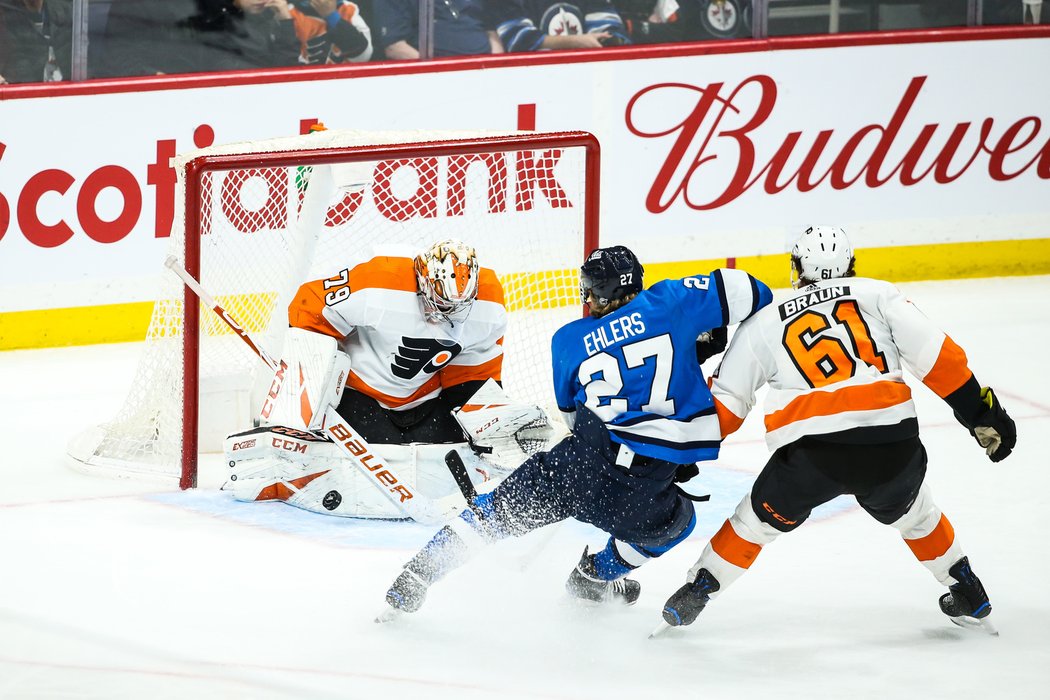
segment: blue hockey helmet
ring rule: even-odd
[[[591,295],[600,307],[604,307],[613,302],[638,293],[643,289],[643,268],[634,253],[624,246],[613,246],[606,248],[599,248],[592,251],[581,268],[580,291],[582,303],[586,303]]]

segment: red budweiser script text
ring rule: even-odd
[[[731,203],[757,184],[770,195],[792,188],[805,193],[825,183],[839,191],[860,183],[874,189],[893,181],[909,187],[930,177],[939,184],[951,183],[972,168],[983,168],[994,181],[1015,179],[1033,168],[1037,178],[1050,179],[1050,142],[1040,131],[1042,123],[1038,116],[1025,116],[1003,127],[989,116],[978,123],[966,121],[951,125],[929,123],[919,127],[909,117],[927,79],[923,76],[912,78],[895,108],[879,123],[868,124],[846,137],[832,129],[778,132],[770,124],[778,104],[777,83],[767,75],[755,75],[732,87],[718,81],[702,87],[679,83],[652,84],[634,95],[626,107],[626,126],[635,135],[646,139],[673,137],[673,143],[647,194],[646,208],[653,213],[664,212],[679,200],[694,210],[711,210]],[[830,94],[826,102],[808,112],[807,117],[817,124],[838,106]],[[667,109],[667,104],[686,96],[687,114]]]

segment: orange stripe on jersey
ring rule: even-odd
[[[917,539],[908,539],[904,540],[919,561],[931,561],[945,554],[954,543],[954,530],[947,518],[943,514],[932,532],[925,536]]]
[[[479,280],[477,296],[478,300],[494,302],[505,305],[503,288],[498,278],[493,270],[482,267],[479,271]]]
[[[710,541],[713,551],[729,563],[744,569],[749,568],[762,549],[761,545],[750,542],[739,536],[733,528],[729,520],[726,520],[722,527]]]
[[[369,288],[379,288],[416,293],[418,288],[412,259],[401,257],[378,256],[356,266],[349,272],[349,284],[352,293]]]
[[[452,387],[469,381],[493,379],[497,381],[501,381],[501,373],[503,358],[503,353],[478,365],[469,366],[463,365],[447,365],[440,370],[441,386],[446,387]]]
[[[289,306],[289,324],[294,327],[323,334],[339,339],[343,337],[323,316],[323,311],[326,306],[324,302],[325,291],[323,285],[325,280],[318,280],[302,285]]]
[[[714,404],[719,422],[721,435],[723,439],[734,432],[741,427],[744,419],[737,416],[716,398],[714,398]]]
[[[369,385],[351,371],[348,375],[346,386],[354,390],[371,397],[391,408],[395,409],[413,402],[440,388],[440,380],[437,375],[433,376],[409,396],[401,397],[386,394]]]
[[[815,417],[833,415],[846,412],[874,410],[888,408],[908,401],[911,397],[910,389],[904,384],[888,381],[879,381],[874,383],[844,387],[835,391],[817,391],[797,397],[791,401],[782,409],[769,414],[764,418],[767,433],[799,421]]]
[[[946,335],[938,357],[931,369],[922,380],[925,384],[939,396],[943,398],[955,391],[968,381],[972,374],[968,367],[965,351]]]

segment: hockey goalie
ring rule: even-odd
[[[414,257],[378,256],[327,279],[304,283],[289,306],[289,328],[281,360],[261,409],[260,427],[228,436],[223,447],[230,475],[222,488],[241,501],[277,500],[318,513],[362,518],[420,518],[405,502],[405,497],[447,504],[447,512],[454,513],[463,507],[463,489],[491,487],[554,437],[555,429],[540,406],[513,404],[499,386],[507,317],[501,284],[492,269],[480,267],[473,247],[448,239],[434,244]],[[350,450],[331,439],[333,418],[342,419],[355,431]],[[456,450],[472,484],[459,486],[446,464],[446,454]]]

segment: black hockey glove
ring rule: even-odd
[[[724,351],[726,348],[728,337],[728,332],[726,327],[720,327],[704,333],[696,340],[696,351],[698,363],[702,364],[711,357]]]
[[[675,473],[674,478],[674,483],[686,483],[699,474],[699,467],[694,463],[679,465]]]
[[[980,394],[982,405],[981,412],[969,423],[956,411],[956,417],[970,432],[985,451],[991,461],[998,462],[1009,456],[1016,444],[1016,426],[990,387],[981,387]]]

